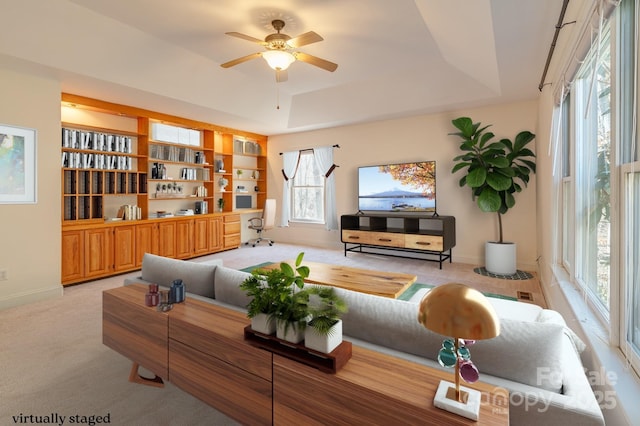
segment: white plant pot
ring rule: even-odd
[[[251,327],[254,331],[269,335],[273,334],[276,330],[276,326],[275,321],[270,319],[269,315],[261,313],[251,318]]]
[[[296,344],[300,342],[304,339],[304,328],[295,323],[289,323],[287,328],[287,323],[283,321],[278,321],[276,328],[276,337],[283,340]],[[287,330],[285,334],[285,326]]]
[[[342,320],[339,320],[330,330],[330,331],[327,335],[321,334],[312,326],[307,326],[305,330],[305,347],[324,353],[331,353],[335,348],[341,344],[342,340]]]
[[[486,242],[485,247],[485,267],[488,272],[499,275],[512,275],[517,272],[516,261],[516,243],[508,243]]]

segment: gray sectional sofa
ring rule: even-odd
[[[604,425],[603,416],[584,371],[580,355],[585,346],[566,325],[557,312],[520,302],[490,298],[501,320],[501,334],[496,338],[478,342],[470,347],[472,360],[480,371],[480,380],[508,390],[510,397],[510,424],[515,425]],[[349,311],[343,318],[344,338],[356,344],[432,367],[440,368],[436,358],[444,337],[423,328],[417,321],[418,304],[341,289],[336,289],[349,305]],[[185,283],[188,296],[243,312],[249,300],[238,286],[250,274],[223,266],[221,260],[203,262],[176,260],[145,253],[140,277],[125,279],[125,285],[133,283],[154,283],[167,287],[178,277]]]

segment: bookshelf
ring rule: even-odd
[[[256,177],[251,182],[252,208],[261,208],[266,198],[267,137],[252,133],[129,106],[63,93],[61,105],[61,160],[62,280],[63,286],[140,268],[144,253],[184,259],[236,248],[240,246],[241,210],[236,209],[234,185],[240,184],[233,173],[239,167]],[[223,192],[218,183],[220,178],[228,179],[227,190]],[[218,198],[226,201],[223,210],[218,209]],[[239,147],[239,152],[234,151],[234,141]]]

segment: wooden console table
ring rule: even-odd
[[[483,392],[479,423],[433,407],[433,397],[440,379],[451,380],[451,373],[431,368],[353,345],[352,358],[337,374],[329,374],[253,346],[243,338],[243,329],[250,322],[244,314],[190,298],[165,313],[144,305],[145,285],[132,285],[105,291],[103,295],[103,343],[128,358],[229,416],[244,424],[286,425],[313,424],[322,425],[373,424],[507,425],[509,421],[508,395],[489,385],[477,383],[468,386]]]

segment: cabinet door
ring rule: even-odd
[[[194,220],[193,238],[194,246],[194,255],[198,255],[207,254],[209,251],[209,230],[210,222],[208,218],[200,218]]]
[[[158,255],[166,257],[176,258],[176,223],[173,221],[168,221],[166,222],[162,222],[158,224]]]
[[[130,270],[136,268],[136,260],[135,241],[136,237],[135,232],[135,228],[132,224],[131,226],[119,226],[114,229],[114,267],[115,271]]]
[[[176,224],[176,258],[187,258],[193,256],[193,232],[194,220],[179,220]]]
[[[84,276],[84,231],[80,230],[81,231],[63,231],[61,240],[62,244],[61,251],[62,256],[61,281],[63,284],[81,280]]]
[[[221,233],[222,227],[221,222],[221,218],[218,217],[209,219],[208,233],[208,237],[209,251],[214,252],[220,251],[222,247],[222,237]]]
[[[135,230],[136,234],[135,239],[136,267],[141,267],[143,257],[145,253],[156,254],[159,252],[158,247],[158,233],[156,224],[147,223],[145,224],[139,224],[135,226]]]
[[[113,233],[111,228],[97,228],[93,229],[85,230],[85,257],[84,261],[85,267],[85,278],[95,277],[107,275],[112,271],[113,263]]]

